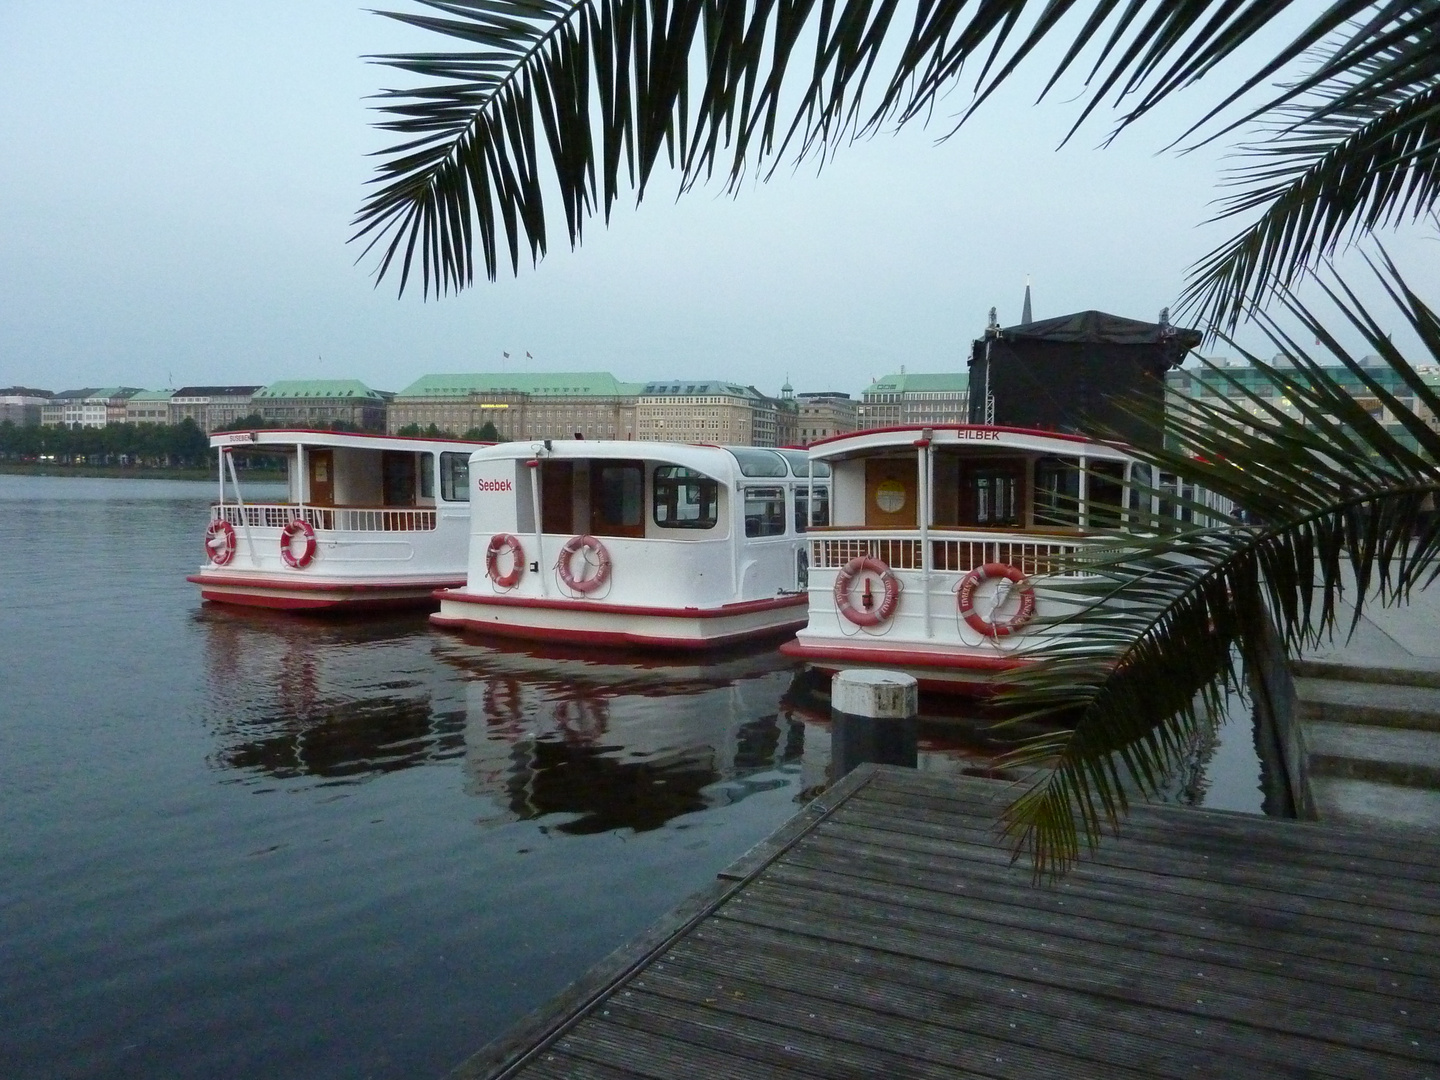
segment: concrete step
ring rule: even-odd
[[[1295,677],[1294,684],[1299,715],[1307,721],[1314,720],[1440,732],[1440,688],[1417,685],[1402,685],[1368,682],[1354,682],[1308,677]]]
[[[1413,666],[1400,667],[1377,664],[1308,659],[1291,661],[1290,666],[1293,675],[1298,678],[1315,679],[1342,680],[1365,683],[1440,688],[1440,663],[1424,658],[1414,660]]]
[[[1377,781],[1404,786],[1440,788],[1440,732],[1380,727],[1312,720],[1305,722],[1303,729],[1308,771],[1312,779],[1324,776]]]
[[[1440,831],[1440,791],[1366,780],[1314,775],[1309,782],[1318,820],[1326,822],[1351,825],[1397,828],[1397,842],[1403,844],[1405,833],[1398,830],[1418,828]]]

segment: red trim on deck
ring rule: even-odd
[[[819,645],[804,643],[797,639],[785,643],[779,647],[782,654],[811,661],[831,661],[838,665],[860,663],[983,672],[1011,671],[1030,662],[1022,658],[977,656],[951,651],[943,652],[908,649]]]
[[[202,573],[188,576],[185,580],[205,587],[218,586],[280,589],[296,591],[365,592],[393,591],[399,589],[419,589],[430,590],[456,588],[465,584],[465,578],[427,578],[410,580],[400,579],[385,581],[318,581],[313,578],[253,577]]]
[[[808,606],[808,594],[803,594],[723,605],[717,608],[672,608],[625,605],[582,599],[527,597],[500,595],[485,596],[456,589],[440,589],[433,594],[437,600],[495,606],[521,607],[643,616],[700,619],[728,617],[789,607]]]
[[[433,613],[429,617],[433,624],[447,629],[468,631],[487,636],[614,648],[641,648],[692,652],[726,647],[745,640],[754,640],[791,634],[805,624],[804,619],[769,627],[744,629],[728,634],[702,638],[680,638],[669,634],[657,637],[621,631],[601,631],[485,622]],[[686,617],[696,617],[700,612],[696,609],[688,612]]]
[[[947,431],[976,430],[996,431],[1012,434],[1050,438],[1073,442],[1093,444],[1119,449],[1117,444],[1100,439],[1054,431],[997,425],[969,424],[937,424],[933,425],[903,425],[868,429],[821,438],[809,444],[807,450],[845,440],[880,434],[922,431],[924,427],[930,427],[934,432]]]

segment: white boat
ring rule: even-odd
[[[873,430],[824,440],[810,447],[811,462],[832,472],[832,521],[810,527],[808,625],[780,650],[828,673],[848,667],[880,667],[908,672],[930,691],[977,694],[990,690],[997,674],[1019,665],[1044,634],[1065,630],[1042,625],[1065,610],[1066,602],[1047,590],[1044,578],[1088,543],[1091,532],[1127,527],[1144,509],[1146,520],[1190,512],[1163,498],[1164,482],[1151,486],[1148,469],[1115,445],[1063,434],[999,427],[959,426]]]
[[[464,587],[437,592],[441,610],[430,617],[438,625],[512,637],[614,647],[701,649],[792,632],[806,621],[806,557],[803,531],[810,514],[805,452],[651,442],[578,440],[503,444],[476,451],[469,461],[473,517],[468,578]],[[820,518],[827,515],[828,480],[815,481]]]
[[[199,585],[204,601],[293,610],[434,605],[434,590],[464,583],[470,523],[468,461],[479,442],[320,431],[270,429],[212,434],[211,445],[219,450],[219,500],[212,508],[204,539],[206,564],[187,580]],[[234,454],[279,456],[285,468],[288,490],[285,502],[246,502],[234,460]]]

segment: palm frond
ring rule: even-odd
[[[1125,812],[1127,788],[1153,795],[1214,702],[1218,679],[1238,685],[1245,663],[1255,663],[1275,627],[1288,651],[1321,642],[1337,631],[1338,598],[1349,588],[1357,623],[1368,595],[1396,603],[1440,573],[1440,437],[1423,414],[1440,415],[1440,400],[1341,280],[1324,285],[1348,322],[1414,394],[1415,409],[1389,392],[1290,291],[1281,292],[1282,307],[1393,414],[1400,432],[1389,430],[1273,318],[1263,323],[1284,361],[1271,364],[1240,350],[1268,391],[1174,399],[1165,410],[1164,439],[1134,452],[1153,468],[1229,500],[1260,526],[1203,520],[1209,502],[1193,501],[1193,524],[1152,535],[1114,533],[1081,564],[1087,575],[1048,581],[1049,589],[1079,606],[1061,621],[1067,630],[1038,649],[1036,663],[1012,675],[1000,698],[1025,718],[1062,718],[1062,727],[1015,750],[1011,763],[1044,766],[1038,780],[1007,809],[1004,825],[1018,855],[1029,855],[1038,874],[1061,872]],[[1433,363],[1440,362],[1440,322],[1386,257],[1374,268]],[[1213,365],[1203,379],[1239,392],[1240,383]]]
[[[381,156],[372,192],[357,213],[355,238],[378,254],[377,278],[398,271],[401,291],[417,269],[426,295],[457,290],[474,282],[477,243],[486,276],[496,276],[503,247],[515,272],[525,247],[534,262],[548,249],[547,191],[558,191],[571,245],[579,243],[587,216],[609,212],[625,184],[641,198],[661,156],[679,170],[681,190],[719,172],[733,186],[750,170],[764,173],[786,156],[829,152],[858,133],[927,116],[968,63],[978,64],[973,112],[1073,16],[1081,21],[1042,95],[1092,50],[1098,52],[1087,77],[1087,98],[1076,127],[1104,102],[1129,103],[1122,126],[1206,74],[1294,6],[1295,0],[1170,3],[1154,0],[915,0],[907,35],[896,0],[413,0],[433,14],[384,12],[392,18],[454,40],[462,50],[372,57],[419,80],[419,85],[381,91],[382,128],[400,136]],[[1360,15],[1370,14],[1333,63],[1369,58],[1410,4],[1334,0],[1298,36],[1225,99],[1226,106]],[[892,69],[878,73],[885,47],[906,34]],[[1403,83],[1402,58],[1389,54],[1391,80]],[[808,60],[797,51],[813,35],[814,51]]]
[[[1247,308],[1260,307],[1277,287],[1287,287],[1344,243],[1379,229],[1432,214],[1440,197],[1440,28],[1416,16],[1407,21],[1408,33],[1336,72],[1333,58],[1318,65],[1321,71],[1335,72],[1304,97],[1277,111],[1264,129],[1264,139],[1240,147],[1251,163],[1233,171],[1225,184],[1241,190],[1224,201],[1215,222],[1261,211],[1255,221],[1194,265],[1178,310],[1232,331]]]

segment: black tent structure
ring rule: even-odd
[[[1164,311],[1158,323],[1141,322],[1092,309],[1064,316],[1002,328],[992,320],[983,337],[974,342],[969,363],[969,422],[1099,436],[1118,436],[1127,442],[1152,442],[1157,432],[1148,422],[1132,414],[1137,398],[1150,403],[1157,411],[1163,407],[1165,374],[1202,342],[1201,332],[1171,326]]]

